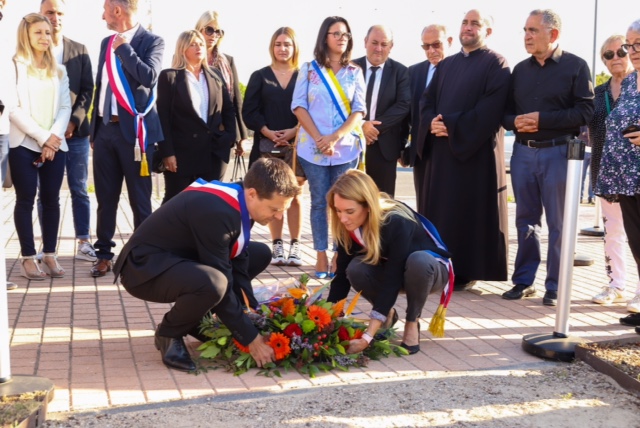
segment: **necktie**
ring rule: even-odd
[[[370,115],[369,112],[371,108],[371,103],[372,95],[375,83],[375,79],[376,73],[379,68],[379,66],[372,66],[371,68],[370,66],[371,74],[367,85],[366,100],[366,104],[368,112],[367,113],[367,119]]]
[[[435,72],[436,67],[432,66],[430,66],[428,73],[426,84],[425,88],[426,87],[428,87],[431,80]]]
[[[109,122],[111,117],[111,101],[113,92],[110,88],[110,85],[107,85],[105,96],[103,111],[103,122],[106,126]]]

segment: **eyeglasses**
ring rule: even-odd
[[[426,51],[430,49],[431,48],[436,49],[440,49],[442,46],[442,42],[438,41],[437,41],[433,43],[425,43],[420,46]]]
[[[612,60],[617,53],[618,58],[623,58],[627,55],[627,51],[623,48],[619,48],[619,49],[614,52],[615,51],[609,50],[605,51],[602,55],[604,59],[608,60]]]
[[[208,36],[212,36],[215,34],[221,37],[224,35],[224,30],[220,29],[216,29],[210,26],[206,26],[204,29],[204,33]]]
[[[631,44],[624,44],[620,47],[623,49],[628,53],[628,52],[630,52],[631,47],[635,53],[640,52],[640,43],[635,43]]]
[[[347,40],[350,40],[352,38],[352,34],[348,32],[344,32],[337,31],[333,32],[330,32],[326,34],[332,35],[335,39],[339,40],[343,38],[344,37],[346,37]]]

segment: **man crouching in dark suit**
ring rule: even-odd
[[[264,225],[275,219],[281,219],[294,197],[301,191],[293,172],[285,162],[277,159],[260,159],[248,170],[243,183],[229,183],[197,181],[156,210],[135,231],[118,258],[113,272],[131,295],[146,301],[175,304],[165,315],[155,332],[155,346],[161,353],[163,363],[168,367],[184,371],[196,370],[182,337],[188,334],[198,338],[198,327],[203,317],[211,310],[231,331],[236,340],[248,347],[252,356],[260,367],[274,359],[274,351],[267,344],[244,312],[240,297],[242,289],[248,297],[250,306],[257,306],[251,287],[251,280],[266,268],[271,260],[271,251],[265,243],[249,242],[251,224],[255,221]]]
[[[370,28],[365,39],[366,56],[353,61],[362,68],[367,84],[366,100],[367,108],[367,115],[363,124],[363,130],[367,145],[365,158],[366,172],[374,181],[380,190],[394,196],[396,181],[396,166],[408,135],[408,118],[411,100],[410,81],[407,68],[398,62],[388,58],[393,46],[393,35],[390,29],[376,24]]]

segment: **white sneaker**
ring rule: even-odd
[[[606,305],[613,303],[623,302],[625,299],[620,290],[614,287],[604,286],[601,292],[593,297],[592,300],[595,303]]]
[[[627,302],[627,311],[629,312],[636,313],[640,313],[640,294],[636,294],[632,299]]]
[[[284,249],[282,240],[278,240],[273,244],[272,251],[272,258],[271,265],[282,266],[286,265],[284,254]]]
[[[294,242],[290,245],[290,250],[289,255],[287,260],[287,264],[290,266],[302,266],[302,261],[300,255],[300,245],[298,241]]]
[[[98,259],[97,258],[94,247],[92,246],[90,242],[86,241],[79,244],[77,252],[75,256],[76,259],[94,262]]]

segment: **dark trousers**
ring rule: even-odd
[[[397,159],[390,161],[385,158],[381,152],[379,142],[376,142],[370,145],[367,145],[365,155],[365,165],[366,173],[374,180],[380,191],[385,192],[393,198],[395,192],[396,182],[396,174]]]
[[[229,288],[226,276],[221,272],[209,266],[194,261],[186,260],[172,266],[160,275],[147,282],[132,288],[128,288],[126,283],[128,264],[124,265],[122,272],[123,284],[131,295],[142,300],[159,303],[176,303],[164,316],[158,331],[161,336],[178,338],[185,335],[194,328],[198,327],[204,316],[210,311],[216,314],[224,324],[234,332],[238,331],[243,332],[247,330],[236,325],[250,321],[238,319],[238,315],[242,313],[242,298],[238,298],[237,294],[242,292]],[[269,264],[271,260],[271,252],[267,245],[261,243],[249,242],[249,261],[248,276],[252,279],[264,270]]]
[[[118,123],[110,123],[105,126],[100,122],[93,148],[93,170],[96,196],[98,204],[97,215],[97,227],[96,231],[97,239],[95,246],[98,259],[112,259],[114,255],[112,250],[115,246],[113,239],[115,233],[117,212],[124,178],[134,219],[134,230],[152,213],[151,196],[152,184],[150,176],[144,177],[140,175],[140,162],[134,161],[134,145],[126,141],[122,134]],[[148,153],[148,160],[152,159],[152,153]]]
[[[429,294],[443,290],[449,278],[447,268],[434,257],[425,251],[417,251],[409,255],[405,264],[404,279],[402,289],[406,294],[407,304],[406,321],[413,322],[420,316]],[[374,304],[381,290],[387,285],[383,283],[384,275],[384,265],[370,265],[362,262],[363,256],[358,256],[349,263],[346,273],[349,280],[355,291],[362,291],[362,296],[370,303]],[[388,302],[393,306],[395,302]]]
[[[32,215],[39,181],[40,183],[40,197],[42,204],[41,226],[42,230],[43,252],[48,253],[56,253],[60,216],[59,195],[64,173],[66,158],[66,153],[61,151],[57,152],[53,161],[44,162],[41,167],[34,166],[34,160],[40,157],[41,153],[20,146],[9,150],[9,162],[16,195],[16,204],[14,210],[14,221],[20,244],[22,256],[32,256],[36,254]]]
[[[640,275],[640,195],[627,196],[625,195],[619,195],[620,206],[622,213],[624,228],[627,235],[629,245],[636,264]]]
[[[511,163],[511,176],[516,205],[516,222],[518,247],[512,279],[514,284],[532,285],[541,260],[540,240],[541,218],[544,211],[549,231],[547,258],[547,276],[545,280],[545,289],[551,291],[557,291],[558,283],[563,219],[567,169],[567,145],[536,149],[516,143],[513,148]]]
[[[426,216],[426,208],[424,200],[425,198],[423,192],[424,184],[426,173],[426,160],[421,159],[420,157],[416,155],[414,164],[413,169],[413,175],[414,185],[416,197],[416,203],[417,211],[421,214]]]

